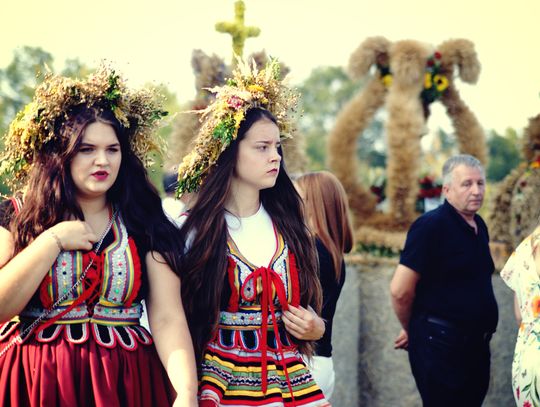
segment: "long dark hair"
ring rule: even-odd
[[[225,219],[225,204],[231,190],[231,182],[237,160],[238,146],[254,123],[260,120],[268,120],[277,124],[275,118],[266,110],[255,108],[248,111],[239,128],[237,139],[223,152],[201,185],[197,198],[181,230],[183,242],[187,242],[181,268],[182,288],[182,297],[192,336],[197,357],[200,358],[205,347],[211,338],[217,326],[226,277],[227,263],[227,227]],[[301,200],[286,172],[283,159],[276,182],[272,188],[261,190],[260,195],[261,203],[269,214],[278,231],[284,238],[290,250],[296,256],[299,277],[301,304],[306,307],[310,305],[319,312],[321,304],[321,293],[314,244],[303,220]],[[299,341],[299,348],[303,353],[312,354],[312,342]]]
[[[10,227],[15,239],[15,253],[20,252],[36,237],[45,230],[64,220],[71,218],[84,220],[84,216],[76,198],[76,188],[71,176],[70,165],[81,144],[85,129],[92,123],[101,122],[112,126],[120,143],[122,158],[118,176],[115,182],[107,194],[108,202],[113,204],[119,209],[129,234],[134,238],[140,248],[161,253],[174,271],[178,273],[179,253],[178,244],[179,232],[168,220],[162,209],[160,196],[148,177],[142,161],[132,152],[129,139],[133,133],[133,126],[127,129],[121,125],[110,110],[82,105],[67,113],[67,118],[58,123],[55,130],[56,137],[44,146],[43,150],[36,154],[24,197],[24,203],[20,213],[11,220]]]

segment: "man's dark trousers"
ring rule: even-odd
[[[409,358],[412,372],[425,407],[480,407],[488,390],[490,374],[490,358],[489,341],[492,334],[461,329],[450,322],[439,318],[425,315],[412,317],[410,322],[409,333]]]

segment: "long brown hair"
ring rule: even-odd
[[[336,280],[340,278],[343,254],[351,251],[353,246],[353,235],[346,192],[337,178],[332,173],[325,171],[304,174],[297,178],[296,182],[303,196],[306,218],[312,232],[329,251],[333,260]]]
[[[107,194],[107,200],[119,209],[128,232],[142,249],[161,253],[173,270],[178,273],[180,252],[177,246],[179,232],[167,219],[162,209],[160,196],[148,178],[147,173],[141,161],[133,152],[130,146],[129,138],[133,133],[135,123],[129,130],[123,127],[110,110],[82,105],[66,113],[67,119],[61,121],[55,130],[56,137],[49,142],[35,155],[24,197],[24,203],[19,214],[13,217],[10,223],[10,228],[15,238],[15,253],[20,252],[36,237],[45,230],[69,218],[84,220],[84,216],[76,198],[76,188],[71,176],[70,165],[81,144],[85,129],[92,123],[101,122],[112,126],[119,141],[122,154],[122,159],[117,179]]]
[[[181,275],[182,281],[182,297],[192,336],[197,357],[200,358],[205,347],[211,338],[217,326],[220,309],[228,298],[223,298],[224,287],[229,286],[226,279],[227,263],[227,227],[225,219],[225,203],[231,191],[231,184],[238,154],[238,145],[252,125],[259,120],[268,120],[276,124],[276,119],[266,110],[255,108],[248,111],[240,126],[237,139],[223,152],[201,185],[198,195],[181,230],[183,238],[185,254],[182,259]],[[321,306],[321,292],[314,243],[303,220],[301,199],[287,173],[282,159],[276,183],[273,187],[259,191],[261,203],[269,214],[278,232],[282,234],[290,251],[296,255],[299,279],[301,304],[306,307],[310,305],[318,312]],[[312,342],[300,341],[298,346],[303,353],[312,354]]]

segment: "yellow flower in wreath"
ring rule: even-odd
[[[386,88],[387,86],[387,88],[391,86],[393,81],[393,78],[391,74],[386,74],[381,78],[382,82],[383,83]]]
[[[244,111],[240,110],[236,112],[235,112],[233,117],[235,124],[235,128],[238,130],[242,121],[244,118]]]
[[[433,86],[431,74],[430,72],[426,72],[424,76],[424,87],[425,89],[429,89]]]
[[[246,88],[251,92],[264,92],[265,90],[265,88],[259,85],[255,84],[251,85],[250,85]]]
[[[434,83],[436,84],[436,88],[438,92],[442,92],[446,89],[447,89],[449,84],[448,80],[446,76],[440,74],[436,74],[433,78]]]

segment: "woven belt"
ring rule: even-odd
[[[233,312],[221,311],[219,318],[219,326],[225,328],[234,329],[236,326],[240,329],[248,327],[261,327],[263,316],[261,311],[241,311]],[[274,313],[276,322],[281,322],[281,311],[277,311]],[[268,326],[272,326],[272,315],[268,313],[267,320]]]
[[[80,305],[72,309],[55,322],[57,324],[66,324],[87,322],[89,321],[105,325],[129,325],[138,324],[142,314],[142,308],[141,304],[136,304],[130,307],[115,307],[98,304],[94,307],[94,312],[91,316],[84,304]],[[24,309],[19,316],[22,318],[37,318],[45,312],[45,309],[36,307]],[[69,306],[59,306],[53,310],[43,322],[55,317],[69,307]]]

